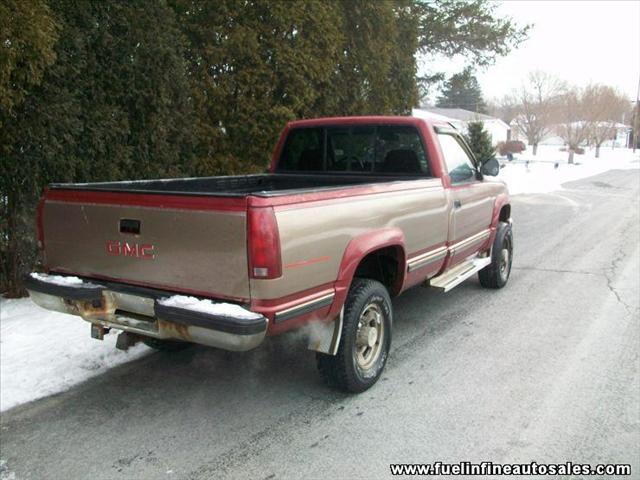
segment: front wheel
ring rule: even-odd
[[[385,287],[379,282],[371,279],[355,278],[351,286],[345,304],[341,340],[336,356],[317,353],[317,366],[322,377],[328,384],[346,392],[355,393],[363,392],[375,384],[381,375],[388,357],[391,341],[392,309],[389,295]]]
[[[488,266],[478,272],[479,281],[483,287],[497,289],[504,287],[508,281],[511,269],[513,257],[513,238],[511,224],[506,222],[499,222],[491,253],[492,257],[491,262]]]

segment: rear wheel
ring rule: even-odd
[[[344,310],[342,332],[339,349],[335,356],[317,353],[317,366],[324,380],[330,385],[347,392],[356,393],[364,391],[371,387],[380,377],[387,361],[391,340],[392,310],[390,298],[386,288],[380,282],[368,279],[356,278],[353,282],[346,300]]]
[[[492,249],[492,263],[477,273],[482,287],[496,289],[504,287],[508,281],[511,269],[513,256],[513,240],[511,224],[506,222],[500,222],[497,230]]]
[[[159,351],[173,352],[182,350],[189,347],[191,344],[187,342],[168,340],[159,339],[151,337],[143,337],[142,342],[149,347]]]

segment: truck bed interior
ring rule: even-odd
[[[50,189],[64,189],[114,192],[188,195],[227,196],[246,196],[251,194],[261,196],[282,195],[303,190],[310,190],[333,189],[348,186],[375,183],[424,179],[425,175],[392,175],[380,173],[373,175],[364,175],[360,173],[320,174],[313,173],[297,174],[283,174],[277,173],[240,176],[230,176],[175,179],[93,183],[51,184]]]

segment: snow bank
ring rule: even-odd
[[[90,338],[90,324],[79,317],[41,309],[29,299],[8,299],[0,298],[0,410],[3,411],[20,404],[66,390],[75,385],[89,378],[103,373],[106,369],[136,359],[150,352],[149,348],[141,344],[136,345],[125,352],[115,349],[116,331],[104,337],[104,342]]]
[[[171,307],[181,308],[208,314],[226,316],[244,319],[251,319],[260,318],[262,315],[247,310],[240,306],[227,303],[215,303],[210,300],[201,300],[194,297],[177,295],[171,297],[158,300],[157,303],[164,306]]]
[[[583,155],[574,155],[575,164],[571,165],[567,163],[568,154],[559,150],[559,146],[539,146],[537,156],[532,156],[530,147],[512,162],[505,160],[499,160],[503,166],[497,178],[507,182],[510,194],[539,193],[546,193],[562,189],[562,184],[568,182],[597,175],[613,169],[640,169],[640,150],[634,155],[630,149],[601,149],[601,158],[595,158],[594,151],[588,151]]]
[[[51,275],[36,273],[31,273],[31,277],[37,280],[61,286],[78,286],[82,284],[83,280],[78,277],[72,276],[67,276]]]

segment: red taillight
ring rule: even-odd
[[[46,190],[41,197],[37,205],[36,224],[37,230],[38,248],[43,250],[44,246],[44,239],[43,216],[43,212],[45,200]]]
[[[247,224],[248,226],[248,240],[249,274],[251,278],[260,279],[271,279],[280,277],[282,273],[279,233],[274,211],[272,207],[261,207],[253,208],[249,207],[248,212]]]

